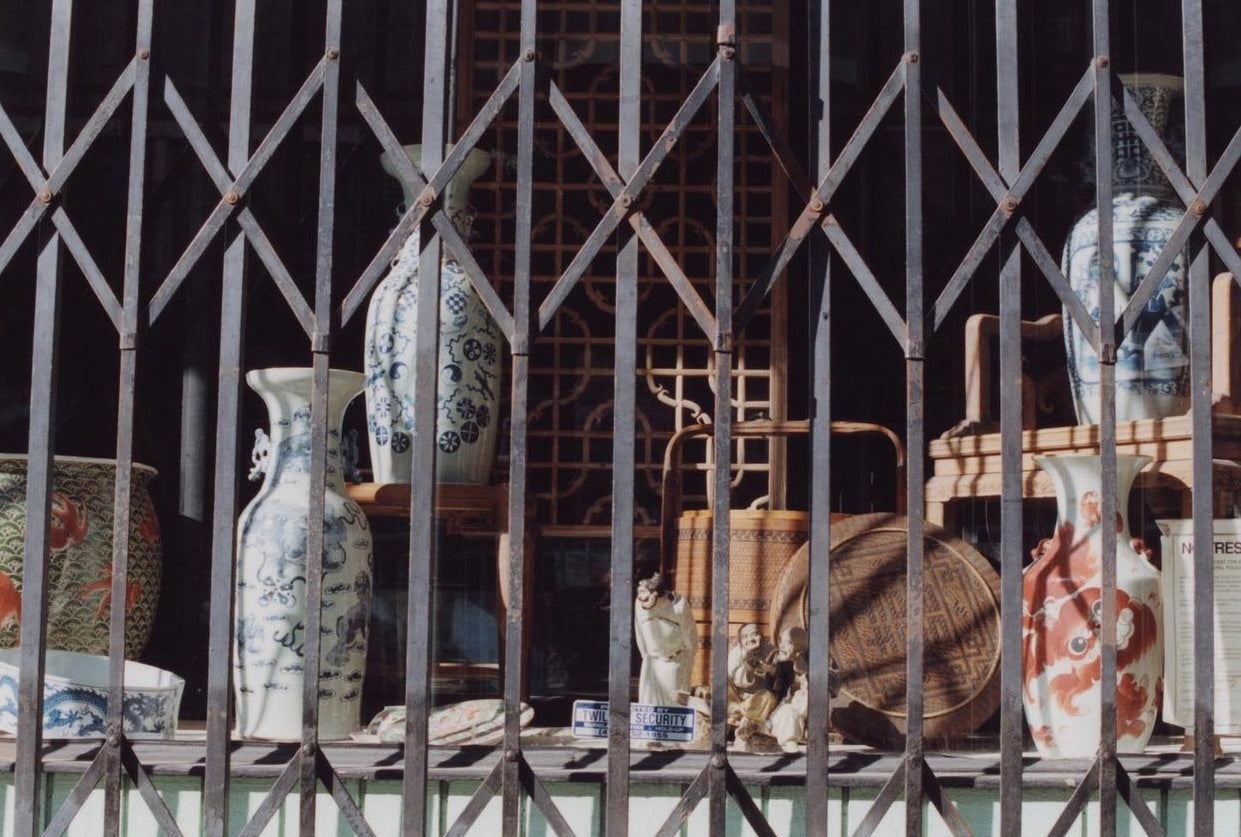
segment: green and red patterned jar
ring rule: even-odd
[[[55,458],[50,508],[50,563],[48,569],[47,648],[107,655],[109,640],[109,608],[111,601],[114,503],[116,464],[113,460],[59,456]],[[150,634],[159,594],[162,567],[160,532],[148,486],[156,472],[151,466],[133,463],[127,596],[126,657],[134,660],[141,652]],[[0,454],[0,647],[18,645],[26,517],[27,456],[23,454]]]

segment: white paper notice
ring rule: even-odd
[[[1193,646],[1194,580],[1193,574],[1194,546],[1192,520],[1159,520],[1158,525],[1162,534],[1162,576],[1164,611],[1164,643],[1165,665],[1163,717],[1166,722],[1192,729],[1194,720],[1194,673]],[[1215,730],[1221,734],[1241,734],[1241,520],[1215,520],[1213,552],[1215,594],[1213,613],[1215,708]]]

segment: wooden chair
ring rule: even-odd
[[[998,316],[976,313],[966,324],[965,419],[929,446],[933,470],[926,489],[926,517],[931,522],[955,529],[955,504],[963,500],[999,497],[1001,481],[999,427],[991,413],[994,375],[993,345],[998,331]],[[1241,343],[1238,287],[1231,274],[1220,274],[1212,284],[1212,435],[1215,488],[1213,503],[1216,516],[1232,516],[1241,496],[1241,403]],[[1164,516],[1188,517],[1191,509],[1192,473],[1192,434],[1189,415],[1117,423],[1117,452],[1152,456],[1153,460],[1138,477],[1137,486],[1148,489],[1153,511]],[[1034,455],[1096,453],[1099,447],[1098,425],[1035,427],[1040,392],[1034,381],[1023,379],[1022,484],[1024,497],[1055,497],[1051,482],[1034,463]],[[1061,315],[1050,315],[1022,325],[1022,341],[1062,341]]]

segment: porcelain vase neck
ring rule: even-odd
[[[313,370],[309,368],[273,368],[250,371],[246,377],[248,385],[261,396],[269,414],[270,435],[257,430],[252,479],[265,474],[267,484],[302,483],[310,479],[310,449],[312,418]],[[327,490],[345,492],[341,450],[340,431],[346,406],[363,390],[364,376],[360,373],[343,370],[329,370],[327,420],[328,425],[325,479]]]
[[[1072,455],[1068,456],[1035,456],[1035,462],[1049,475],[1055,491],[1058,522],[1071,523],[1080,529],[1096,527],[1100,522],[1092,518],[1092,512],[1101,501],[1101,493],[1104,489],[1102,474],[1102,457],[1098,455]],[[1151,461],[1151,457],[1117,454],[1116,459],[1116,511],[1119,523],[1118,531],[1129,532],[1127,500],[1134,481],[1139,472]]]
[[[469,191],[474,181],[485,172],[491,163],[491,156],[485,151],[474,149],[467,154],[461,166],[444,190],[444,209],[462,236],[468,236],[472,223],[472,214],[468,205]],[[397,179],[402,191],[404,208],[412,206],[420,197],[406,180],[400,176],[394,161],[385,151],[380,157],[381,165],[385,172]],[[413,144],[402,147],[410,161],[429,179],[435,173],[423,171],[421,145]],[[445,148],[445,159],[455,146],[448,144]]]

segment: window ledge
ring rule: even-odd
[[[572,746],[544,747],[530,746],[522,751],[533,769],[544,781],[602,784],[606,780],[607,752],[603,747]],[[392,744],[324,743],[323,752],[343,779],[399,780],[403,774],[401,746]],[[1194,756],[1180,751],[1179,739],[1150,746],[1145,754],[1120,756],[1122,765],[1140,787],[1192,788]],[[829,785],[845,787],[878,787],[887,782],[904,756],[852,745],[832,746],[829,759]],[[702,751],[634,749],[630,753],[632,783],[687,784],[707,766],[708,754]],[[949,754],[928,753],[926,761],[945,787],[996,788],[1000,783],[1000,756],[995,750]],[[205,741],[185,738],[172,741],[134,741],[132,746],[141,762],[155,775],[202,776],[206,755]],[[428,769],[430,779],[439,781],[479,781],[486,777],[501,757],[499,748],[470,746],[459,748],[431,747]],[[807,766],[805,754],[763,755],[730,752],[729,762],[746,784],[794,786],[804,784]],[[236,741],[231,751],[231,775],[242,778],[275,778],[296,754],[299,745]],[[1023,756],[1023,785],[1028,788],[1073,788],[1090,767],[1090,760],[1050,760],[1028,753]],[[44,769],[50,773],[81,773],[88,767],[99,748],[99,741],[55,741],[44,744]],[[1216,759],[1216,788],[1241,789],[1241,758],[1229,754]],[[0,772],[14,771],[15,741],[0,741]]]

